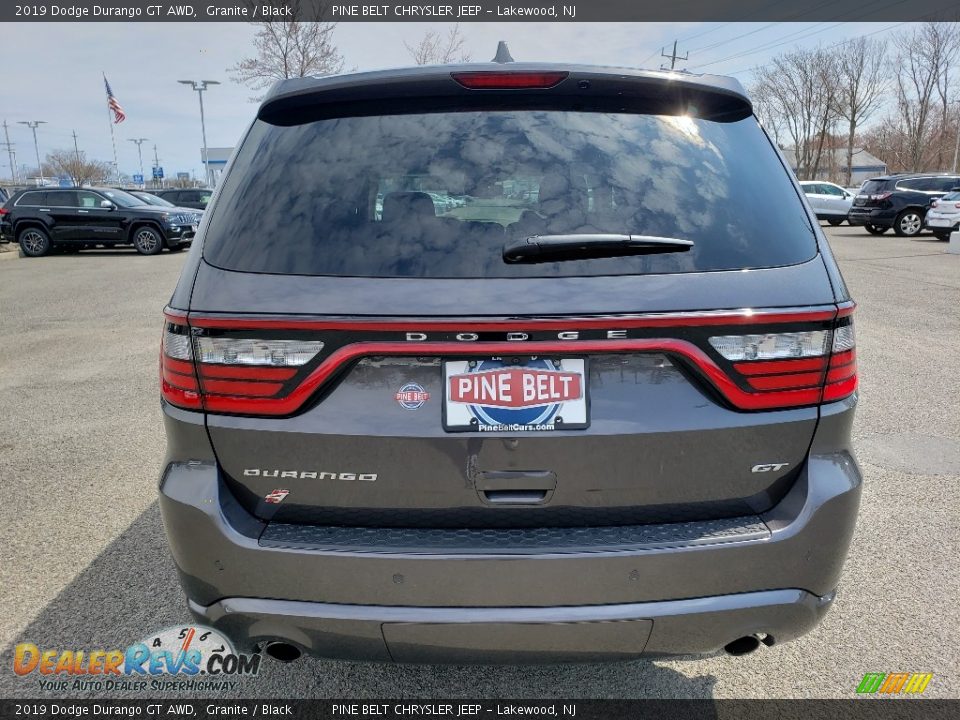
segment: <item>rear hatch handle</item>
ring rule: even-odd
[[[482,502],[491,505],[539,505],[548,502],[556,487],[557,480],[554,472],[542,470],[529,471],[521,470],[487,470],[476,473],[476,488]]]

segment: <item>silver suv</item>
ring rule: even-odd
[[[159,480],[161,510],[190,611],[242,647],[288,661],[306,652],[329,658],[411,662],[509,662],[632,658],[642,654],[745,653],[810,632],[832,604],[857,514],[861,479],[850,445],[857,381],[851,299],[815,217],[737,82],[728,78],[565,65],[490,63],[282,81],[266,97],[214,197],[165,314],[161,363],[162,404],[169,447]]]

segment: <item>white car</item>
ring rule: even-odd
[[[941,240],[948,240],[951,232],[960,230],[960,191],[953,191],[932,202],[924,220],[925,227]]]
[[[819,220],[826,220],[832,225],[839,225],[846,219],[855,195],[839,185],[823,181],[801,181],[800,184],[807,199]]]

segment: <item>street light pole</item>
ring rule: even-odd
[[[138,148],[138,154],[140,171],[141,181],[141,185],[145,188],[145,181],[141,148],[142,144],[148,140],[148,138],[129,138],[128,140],[136,144]]]
[[[40,156],[37,135],[37,127],[41,124],[46,124],[45,121],[38,121],[18,121],[18,124],[23,124],[28,126],[32,130],[35,147],[36,157],[39,175],[40,177],[41,185],[45,185],[45,180],[43,174],[42,165],[40,160]]]
[[[220,84],[219,81],[207,80],[201,80],[197,81],[189,80],[178,80],[179,83],[192,86],[192,89],[198,92],[200,109],[203,146],[203,158],[205,169],[206,183],[209,187],[211,183],[208,152],[205,128],[205,121],[203,101],[202,97],[203,93],[209,86]]]

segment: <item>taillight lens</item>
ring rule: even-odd
[[[10,212],[9,210],[4,207],[0,207],[0,216],[4,216],[9,214]]]
[[[823,395],[823,402],[834,401],[847,397],[856,391],[858,383],[855,334],[853,323],[851,319],[848,324],[838,327],[834,330],[831,355]]]
[[[322,341],[219,337],[192,334],[185,318],[168,314],[165,322],[161,358],[161,385],[163,397],[173,405],[191,409],[204,409],[215,412],[256,412],[256,406],[249,404],[259,398],[275,397],[284,390],[286,382],[294,378],[300,368],[314,358],[324,348]]]
[[[194,367],[192,345],[188,327],[183,317],[167,314],[164,324],[160,361],[160,372],[161,390],[163,398],[175,406],[191,409],[202,409],[202,402]]]
[[[886,200],[888,198],[893,194],[891,190],[877,194],[873,194],[869,196],[871,200],[878,201]]]
[[[725,359],[731,362],[734,371],[755,396],[750,401],[757,409],[800,406],[842,399],[856,391],[855,341],[852,320],[844,316],[832,330],[827,329],[796,332],[715,336],[709,338],[710,345]]]

